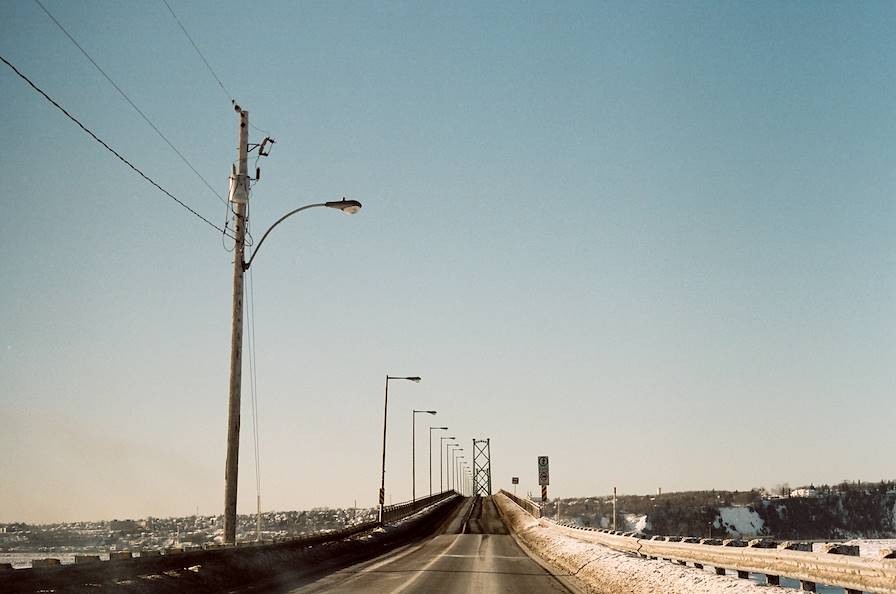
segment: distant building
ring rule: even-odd
[[[797,497],[810,498],[819,498],[819,493],[814,487],[810,486],[811,487],[802,487],[794,489],[790,492],[790,497],[799,498]]]
[[[130,520],[113,520],[109,522],[109,530],[114,531],[125,532],[125,533],[137,531],[138,527],[137,522]]]

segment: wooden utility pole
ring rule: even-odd
[[[613,492],[613,520],[612,524],[613,526],[613,531],[617,531],[617,489],[614,485]]]
[[[247,170],[248,150],[248,112],[236,105],[235,110],[240,114],[239,130],[238,165],[236,174],[231,181],[231,190],[229,199],[233,204],[235,223],[234,273],[233,282],[232,309],[232,329],[230,369],[227,448],[225,479],[224,542],[228,544],[236,544],[237,514],[237,495],[241,394],[242,348],[243,322],[243,299],[244,261],[247,205],[249,197],[249,187]]]

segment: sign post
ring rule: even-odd
[[[519,477],[512,477],[512,484],[514,485],[513,490],[514,488],[514,496],[516,496],[516,485],[520,484],[519,483]]]
[[[549,460],[548,456],[538,456],[538,471],[539,485],[541,486],[542,496],[542,502],[547,503],[547,487],[550,483],[549,478]]]

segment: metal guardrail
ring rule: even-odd
[[[847,594],[870,592],[877,594],[896,594],[896,551],[883,549],[879,558],[859,557],[859,546],[836,544],[825,545],[825,552],[817,553],[807,550],[812,546],[805,543],[778,542],[765,539],[757,539],[746,542],[736,539],[708,539],[668,536],[649,536],[642,534],[559,524],[543,518],[567,534],[617,550],[636,554],[643,557],[668,560],[684,565],[690,563],[701,570],[705,566],[714,567],[717,574],[725,574],[727,570],[736,571],[739,578],[748,578],[750,573],[765,574],[768,584],[778,584],[781,577],[799,580],[803,591],[815,591],[818,583],[844,588]],[[502,490],[504,494],[516,503],[516,498]],[[527,506],[519,506],[528,512]]]
[[[453,490],[446,491],[413,501],[400,503],[383,507],[383,523],[393,522],[402,519],[436,503],[446,500],[455,496],[460,495]]]

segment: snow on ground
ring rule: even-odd
[[[647,515],[629,513],[625,513],[622,518],[625,531],[644,532],[648,524],[647,519]]]
[[[567,535],[559,528],[533,518],[503,495],[495,495],[494,499],[508,527],[528,548],[552,564],[577,577],[593,592],[625,592],[633,594],[652,594],[660,592],[666,594],[792,594],[793,590],[772,586],[762,586],[735,577],[714,575],[707,572],[662,561],[650,560],[613,550],[606,547]]]
[[[886,548],[896,551],[896,539],[852,539],[843,544],[852,545],[859,545],[859,555],[863,557],[879,558],[881,549]]]
[[[730,533],[736,536],[754,536],[760,534],[764,526],[764,522],[755,511],[748,507],[721,507],[719,510],[720,516],[714,523],[714,527],[719,528],[724,528]]]

